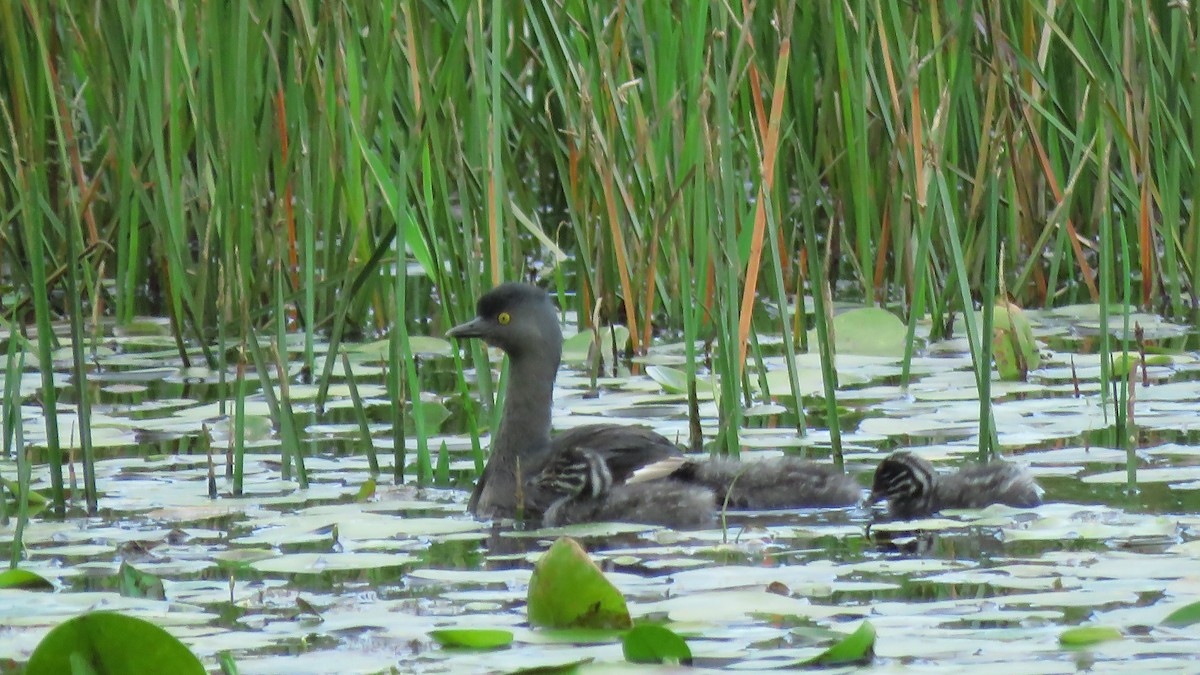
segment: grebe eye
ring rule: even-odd
[[[498,323],[502,325],[506,325],[510,323],[511,318],[509,313],[505,312],[500,312],[497,316]]]

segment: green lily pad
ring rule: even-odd
[[[411,353],[439,356],[449,356],[452,351],[452,347],[449,341],[443,338],[428,336],[416,336],[410,335],[408,340]]]
[[[646,367],[645,371],[646,375],[659,384],[668,393],[682,394],[688,392],[688,380],[686,372],[681,369],[665,366],[652,365]]]
[[[1070,647],[1086,646],[1112,640],[1121,640],[1124,636],[1117,628],[1102,626],[1082,626],[1069,629],[1060,634],[1059,639],[1060,645]]]
[[[799,369],[797,373],[797,384],[800,390],[798,395],[807,396],[824,396],[824,381],[822,372],[818,369],[805,367]],[[798,393],[793,390],[792,382],[786,369],[767,371],[766,380],[771,396],[794,396]],[[837,377],[839,387],[856,386],[868,383],[870,379],[861,372],[850,370],[838,370]],[[839,365],[844,360],[839,356]]]
[[[580,332],[564,340],[562,360],[569,363],[586,362],[591,355],[595,342],[595,329],[589,329]],[[599,337],[601,353],[607,355],[611,355],[614,342],[618,353],[622,353],[629,343],[630,335],[628,328],[620,325],[602,328]]]
[[[367,502],[375,496],[377,484],[375,477],[368,477],[366,481],[361,485],[356,493],[355,500],[357,502]]]
[[[804,661],[796,665],[827,666],[853,664],[864,664],[870,662],[874,655],[874,647],[876,639],[876,632],[872,624],[868,621],[864,620],[855,631],[813,658]]]
[[[1128,377],[1130,371],[1137,367],[1140,359],[1138,355],[1127,352],[1120,352],[1112,354],[1111,363],[1111,373],[1113,377],[1118,379]]]
[[[215,553],[212,557],[218,565],[235,569],[250,568],[253,563],[275,557],[276,553],[270,549],[254,548],[243,548],[239,549],[229,549]]]
[[[1012,303],[1001,301],[995,306],[993,317],[993,356],[1000,378],[1005,381],[1025,381],[1029,371],[1038,368],[1040,364],[1040,352],[1029,322],[1020,307]]]
[[[419,407],[424,427],[427,433],[435,433],[441,426],[451,415],[449,409],[440,403],[435,401],[422,400]],[[411,430],[415,430],[415,416],[417,407],[410,404],[409,409],[409,413],[414,421],[414,425]]]
[[[527,598],[529,622],[535,626],[551,628],[629,628],[632,623],[625,600],[590,558],[578,542],[568,537],[558,539],[536,563],[530,581]]]
[[[1146,364],[1150,366],[1170,366],[1174,364],[1176,360],[1173,355],[1164,353],[1148,353],[1145,359]],[[1146,348],[1149,352],[1149,347]]]
[[[1124,378],[1129,376],[1130,372],[1140,364],[1142,359],[1140,354],[1125,352],[1113,352],[1111,359],[1111,373],[1114,378]],[[1171,366],[1175,361],[1171,356],[1163,354],[1151,354],[1146,356],[1145,361],[1147,366]]]
[[[165,600],[165,591],[163,582],[159,577],[139,570],[123,560],[119,570],[120,579],[119,588],[122,596],[136,598],[148,598],[160,600]]]
[[[554,675],[576,673],[580,666],[586,665],[593,662],[594,658],[584,658],[548,665],[542,665],[518,669],[510,672],[509,675]]]
[[[685,640],[673,631],[657,624],[640,624],[626,633],[622,643],[623,652],[627,661],[638,663],[660,663],[692,665],[692,654]]]
[[[243,417],[243,430],[245,442],[250,443],[266,441],[273,439],[275,435],[274,424],[269,414],[258,415],[249,413],[251,407],[247,405],[247,412]],[[214,441],[220,443],[233,436],[235,426],[233,416],[220,419],[209,427]],[[209,410],[202,407],[180,410],[174,417],[186,419],[202,419],[208,416]]]
[[[338,571],[384,569],[402,566],[411,563],[416,558],[408,555],[389,553],[357,552],[345,552],[341,553],[305,553],[287,554],[251,563],[250,567],[261,572],[288,574],[321,574]]]
[[[429,632],[430,636],[443,647],[451,647],[477,649],[496,649],[509,646],[513,641],[513,633],[507,630],[489,629],[437,629]]]
[[[450,342],[443,338],[428,336],[410,335],[408,339],[411,354],[420,354],[436,356],[449,356],[453,350]],[[379,340],[350,347],[346,350],[352,354],[371,359],[386,360],[390,353],[391,345],[389,337]],[[358,374],[358,367],[353,370]]]
[[[48,498],[34,490],[30,490],[28,494],[28,501],[31,506],[44,506],[49,502]],[[17,483],[8,479],[0,478],[0,483],[13,495],[20,495],[19,488]]]
[[[121,337],[170,336],[170,324],[162,319],[139,317],[113,327],[114,336]]]
[[[1200,622],[1200,600],[1177,609],[1163,619],[1162,624],[1174,627],[1185,627]]]
[[[1088,322],[1097,323],[1101,314],[1099,304],[1093,303],[1086,304],[1066,305],[1049,310],[1052,314],[1068,318],[1078,322]],[[1136,314],[1137,308],[1132,305],[1124,305],[1110,304],[1108,308],[1108,315],[1111,321],[1113,317],[1118,317],[1125,313]]]
[[[205,675],[205,667],[178,639],[148,621],[111,612],[91,612],[66,621],[49,632],[36,647],[24,670],[27,675],[57,675],[61,673],[96,673],[106,675],[131,675],[147,673],[168,673]]]
[[[0,573],[0,589],[52,590],[54,587],[52,583],[39,575],[23,569],[8,569]]]
[[[833,337],[836,354],[875,356],[903,357],[907,336],[907,327],[897,316],[886,310],[878,307],[859,307],[836,315],[833,320]],[[817,339],[816,330],[812,328],[809,332],[809,339],[814,345]]]

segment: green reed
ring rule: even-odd
[[[84,475],[84,494],[87,511],[90,515],[96,514],[98,508],[95,475],[95,459],[91,433],[91,401],[92,393],[88,378],[88,361],[85,351],[86,345],[83,323],[86,316],[82,307],[80,269],[74,262],[78,255],[78,228],[68,228],[66,289],[69,309],[72,362],[72,377],[77,396],[76,405],[79,445],[82,455],[81,462]]]
[[[359,433],[358,445],[363,453],[367,457],[370,475],[374,477],[380,475],[380,467],[374,445],[371,439],[368,419],[363,401],[359,391],[349,358],[346,352],[342,352],[341,361],[352,403],[352,410]]]
[[[984,216],[986,229],[982,248],[985,256],[982,291],[980,295],[981,316],[980,339],[976,348],[977,387],[979,403],[979,420],[978,459],[982,464],[999,454],[998,432],[992,412],[991,377],[994,350],[993,331],[999,302],[1004,300],[998,270],[1002,250],[999,243],[999,226],[995,219],[995,212],[990,210]],[[990,200],[989,205],[997,204],[995,200]]]
[[[17,517],[10,554],[10,568],[17,568],[24,555],[24,548],[23,535],[30,518],[30,504],[32,472],[32,464],[29,450],[24,447],[23,424],[17,424],[14,431],[14,437],[16,449],[17,479],[17,490],[13,495],[17,510]]]
[[[24,436],[24,426],[18,398],[15,394],[20,388],[21,373],[25,364],[25,353],[20,340],[10,337],[5,358],[4,441],[6,451],[11,450],[16,460],[17,473],[15,481],[0,482],[0,524],[8,526],[11,518],[7,508],[7,500],[2,492],[6,490],[12,497],[16,512],[16,519],[9,557],[9,568],[17,568],[24,552],[23,534],[30,517],[31,476],[32,472],[30,457],[31,450],[25,447]]]
[[[11,192],[15,192],[20,228],[15,233],[20,246],[28,255],[28,270],[19,270],[30,293],[18,307],[23,313],[28,311],[27,304],[31,302],[37,333],[38,366],[42,382],[42,405],[46,421],[47,444],[51,483],[51,498],[55,514],[63,515],[66,509],[62,470],[63,460],[62,449],[59,441],[57,391],[53,379],[53,352],[56,342],[52,326],[46,265],[45,234],[42,218],[44,206],[41,198],[46,192],[48,163],[39,150],[49,144],[43,116],[37,123],[27,119],[21,133],[11,133],[9,147],[16,184]],[[23,114],[36,118],[47,113],[45,109],[26,110],[19,107],[19,102],[14,100],[13,116],[5,115],[10,129],[21,122]],[[10,56],[18,66],[23,56],[18,49],[11,49]],[[6,5],[4,17],[11,31],[12,7]],[[17,454],[25,452],[20,442],[14,445]],[[25,321],[25,314],[13,318]]]
[[[245,459],[245,437],[246,419],[245,402],[251,391],[246,375],[247,365],[248,344],[244,341],[237,348],[238,357],[235,364],[236,374],[233,390],[234,403],[233,420],[233,432],[229,450],[230,460],[227,464],[226,476],[232,480],[232,494],[239,497],[244,493]]]
[[[841,437],[835,393],[837,388],[836,360],[833,347],[832,316],[825,265],[816,240],[814,229],[810,223],[805,223],[806,247],[810,253],[809,266],[815,318],[815,328],[822,372],[823,391],[830,434],[832,456],[835,466],[840,468],[845,467],[841,444]]]
[[[725,217],[716,221],[713,248],[718,253],[713,261],[715,283],[712,292],[716,309],[714,321],[719,342],[715,360],[716,370],[721,375],[719,396],[721,429],[714,444],[714,452],[737,457],[740,451],[737,431],[741,425],[743,404],[741,397],[742,387],[742,363],[737,360],[741,345],[735,340],[738,335],[740,291],[739,272],[741,257],[738,246],[738,217],[742,215],[743,182],[739,180],[733,157],[735,128],[740,128],[735,121],[731,104],[732,92],[729,75],[737,51],[731,47],[730,18],[723,12],[716,12],[712,50],[713,65],[714,123],[716,134],[716,156],[710,159],[716,169],[717,204]]]
[[[1137,488],[1137,449],[1133,410],[1135,394],[1132,388],[1137,368],[1125,360],[1126,374],[1114,373],[1112,359],[1115,352],[1111,320],[1114,301],[1119,302],[1122,316],[1120,339],[1114,343],[1120,347],[1122,355],[1129,354],[1134,343],[1130,319],[1131,279],[1130,256],[1132,252],[1124,230],[1114,227],[1110,216],[1102,213],[1100,227],[1099,279],[1104,280],[1121,280],[1115,283],[1101,283],[1100,288],[1099,317],[1100,321],[1099,349],[1101,356],[1101,381],[1111,385],[1113,417],[1114,444],[1126,450],[1127,485],[1131,493]],[[1109,166],[1112,159],[1108,127],[1102,126],[1099,130],[1098,140],[1102,148],[1101,167]],[[1110,180],[1106,178],[1100,182],[1100,196],[1105,197],[1110,187]],[[1101,401],[1107,416],[1107,395],[1110,388],[1106,386],[1101,388]],[[1118,286],[1120,295],[1113,297],[1114,286]]]
[[[18,429],[23,423],[19,396],[20,384],[25,352],[21,345],[21,341],[11,335],[6,346],[3,395],[3,400],[0,404],[3,425],[3,455],[8,458],[16,453],[24,456],[25,450],[17,442]],[[10,518],[7,506],[7,500],[3,493],[6,489],[19,507],[20,494],[29,487],[19,480],[15,482],[0,482],[0,525],[7,526]],[[14,547],[19,544],[15,541]]]

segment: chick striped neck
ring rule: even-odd
[[[939,510],[938,499],[938,475],[931,465],[925,460],[909,453],[896,453],[884,460],[877,470],[873,484],[872,497],[875,501],[887,499],[892,517],[905,519],[927,515]]]
[[[571,448],[561,454],[549,465],[545,467],[537,479],[538,487],[548,493],[568,498],[596,498],[607,494],[612,487],[613,477],[603,457],[592,451],[582,448]]]

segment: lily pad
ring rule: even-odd
[[[529,586],[527,598],[529,620],[532,625],[550,628],[626,628],[632,624],[626,602],[619,592],[597,567],[577,541],[568,537],[562,537],[557,540],[535,565]]]
[[[1128,352],[1117,352],[1112,354],[1111,365],[1111,373],[1113,377],[1118,379],[1127,377],[1131,371],[1136,368],[1140,361],[1140,357],[1136,354]]]
[[[28,493],[28,501],[31,506],[43,506],[49,503],[48,498],[36,491],[30,490]],[[11,495],[20,495],[19,485],[16,482],[0,477],[0,483]]]
[[[686,371],[680,369],[667,366],[652,365],[646,367],[646,375],[656,382],[662,387],[664,391],[677,394],[687,393],[688,389],[688,380]]]
[[[995,306],[993,316],[993,357],[1001,380],[1010,381],[1025,381],[1029,371],[1037,368],[1040,364],[1040,352],[1029,322],[1020,307],[1010,302],[1002,301]]]
[[[164,584],[159,577],[139,570],[124,560],[119,570],[120,580],[120,591],[123,596],[135,598],[150,598],[160,600],[165,600]]]
[[[113,327],[114,336],[121,337],[166,336],[170,335],[170,325],[168,321],[159,318],[137,317],[133,319]]]
[[[1116,628],[1104,626],[1083,626],[1069,629],[1060,634],[1059,639],[1060,646],[1075,647],[1086,646],[1103,642],[1123,639],[1123,634]]]
[[[685,640],[673,631],[657,624],[640,624],[629,631],[624,637],[622,644],[623,652],[626,660],[636,663],[660,663],[692,665],[692,654]]]
[[[291,574],[319,574],[336,571],[380,569],[402,566],[413,562],[415,558],[408,555],[363,552],[321,553],[300,553],[284,555],[251,563],[250,567],[261,572]]]
[[[562,357],[563,361],[570,363],[586,362],[592,355],[592,351],[595,346],[595,329],[589,329],[580,332],[564,340]],[[602,328],[599,337],[599,346],[602,354],[609,358],[612,353],[614,343],[618,354],[623,353],[629,342],[630,334],[628,328],[620,325]]]
[[[24,569],[8,569],[0,573],[0,589],[52,590],[54,587],[52,583],[39,575]]]
[[[411,354],[421,354],[435,356],[449,356],[452,352],[451,342],[443,338],[428,336],[410,335],[408,339]],[[391,345],[389,337],[379,340],[350,347],[347,351],[354,355],[358,355],[369,359],[386,360],[390,354]],[[358,375],[358,367],[353,369]]]
[[[51,630],[42,640],[31,655],[24,672],[28,675],[52,675],[87,672],[108,675],[131,675],[147,673],[170,673],[203,675],[206,671],[200,661],[177,639],[158,626],[144,620],[111,612],[91,612],[71,619]]]
[[[796,665],[819,666],[829,666],[853,664],[864,664],[873,660],[876,637],[876,632],[872,624],[864,619],[855,631],[813,658],[804,661]]]
[[[586,658],[567,661],[559,663],[544,665],[540,665],[511,671],[508,675],[555,675],[562,674],[564,675],[576,673],[579,669],[579,667],[593,662],[594,658]]]
[[[859,307],[836,315],[833,320],[833,337],[836,354],[872,356],[903,357],[907,336],[907,327],[897,316],[886,310],[878,307]],[[816,330],[812,328],[809,332],[810,343],[815,344],[817,338]]]
[[[411,353],[440,356],[449,356],[452,351],[452,347],[449,341],[443,338],[428,336],[413,336],[409,335],[409,346]]]
[[[428,632],[430,636],[443,647],[452,647],[476,649],[496,649],[509,646],[513,640],[513,633],[507,630],[489,629],[439,629]]]
[[[442,423],[452,415],[447,407],[439,402],[434,402],[422,400],[420,406],[424,427],[428,433],[432,433],[441,427]]]
[[[1161,621],[1165,625],[1175,627],[1185,627],[1200,622],[1200,600],[1179,608],[1173,611]]]

